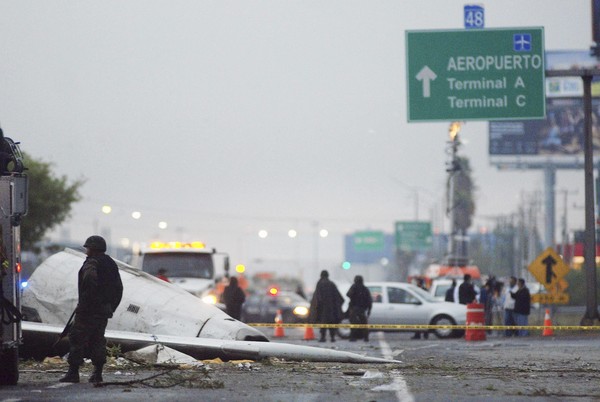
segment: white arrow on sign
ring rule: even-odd
[[[423,83],[423,97],[428,98],[431,96],[430,90],[430,81],[435,80],[437,76],[428,66],[424,66],[416,76],[417,80],[422,81]]]

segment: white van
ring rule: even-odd
[[[429,290],[430,294],[436,299],[441,301],[445,301],[446,292],[451,286],[453,279],[442,278],[444,279],[434,279]],[[463,281],[463,279],[456,279],[456,287],[454,291],[454,301],[458,303],[458,288]]]
[[[454,278],[456,279],[448,278],[441,278],[437,279],[434,279],[429,290],[430,294],[436,299],[441,301],[445,301],[446,292],[451,286],[454,279],[456,282],[456,286],[454,290],[454,302],[458,304],[458,290],[459,286],[463,283],[463,278]],[[478,283],[474,281],[473,283],[475,290],[477,294],[477,300],[479,300],[479,294],[480,292],[479,288]]]

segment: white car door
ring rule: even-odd
[[[371,313],[368,319],[368,324],[387,324],[386,319],[386,313],[387,303],[384,303],[384,291],[382,286],[367,286],[371,294],[372,298],[372,308]]]

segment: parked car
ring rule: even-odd
[[[369,320],[369,324],[378,324],[391,325],[395,324],[406,325],[465,325],[466,319],[466,306],[459,304],[437,300],[428,292],[412,284],[397,282],[368,282],[364,285],[370,290],[373,300],[373,306]],[[446,329],[435,329],[430,331],[439,338],[446,338],[462,336],[464,330]],[[349,329],[339,329],[340,336],[345,337],[349,335]],[[345,296],[347,289],[340,288],[340,292]],[[347,300],[344,308],[347,309]]]
[[[278,291],[274,293],[269,293],[249,295],[242,307],[242,313],[241,318],[243,322],[250,323],[273,323],[278,310],[281,310],[283,323],[303,323],[307,321],[309,313],[310,303],[300,296],[295,293],[286,291]]]

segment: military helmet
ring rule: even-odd
[[[103,252],[105,252],[107,249],[106,241],[101,236],[95,235],[91,235],[93,236],[88,237],[83,247]]]

